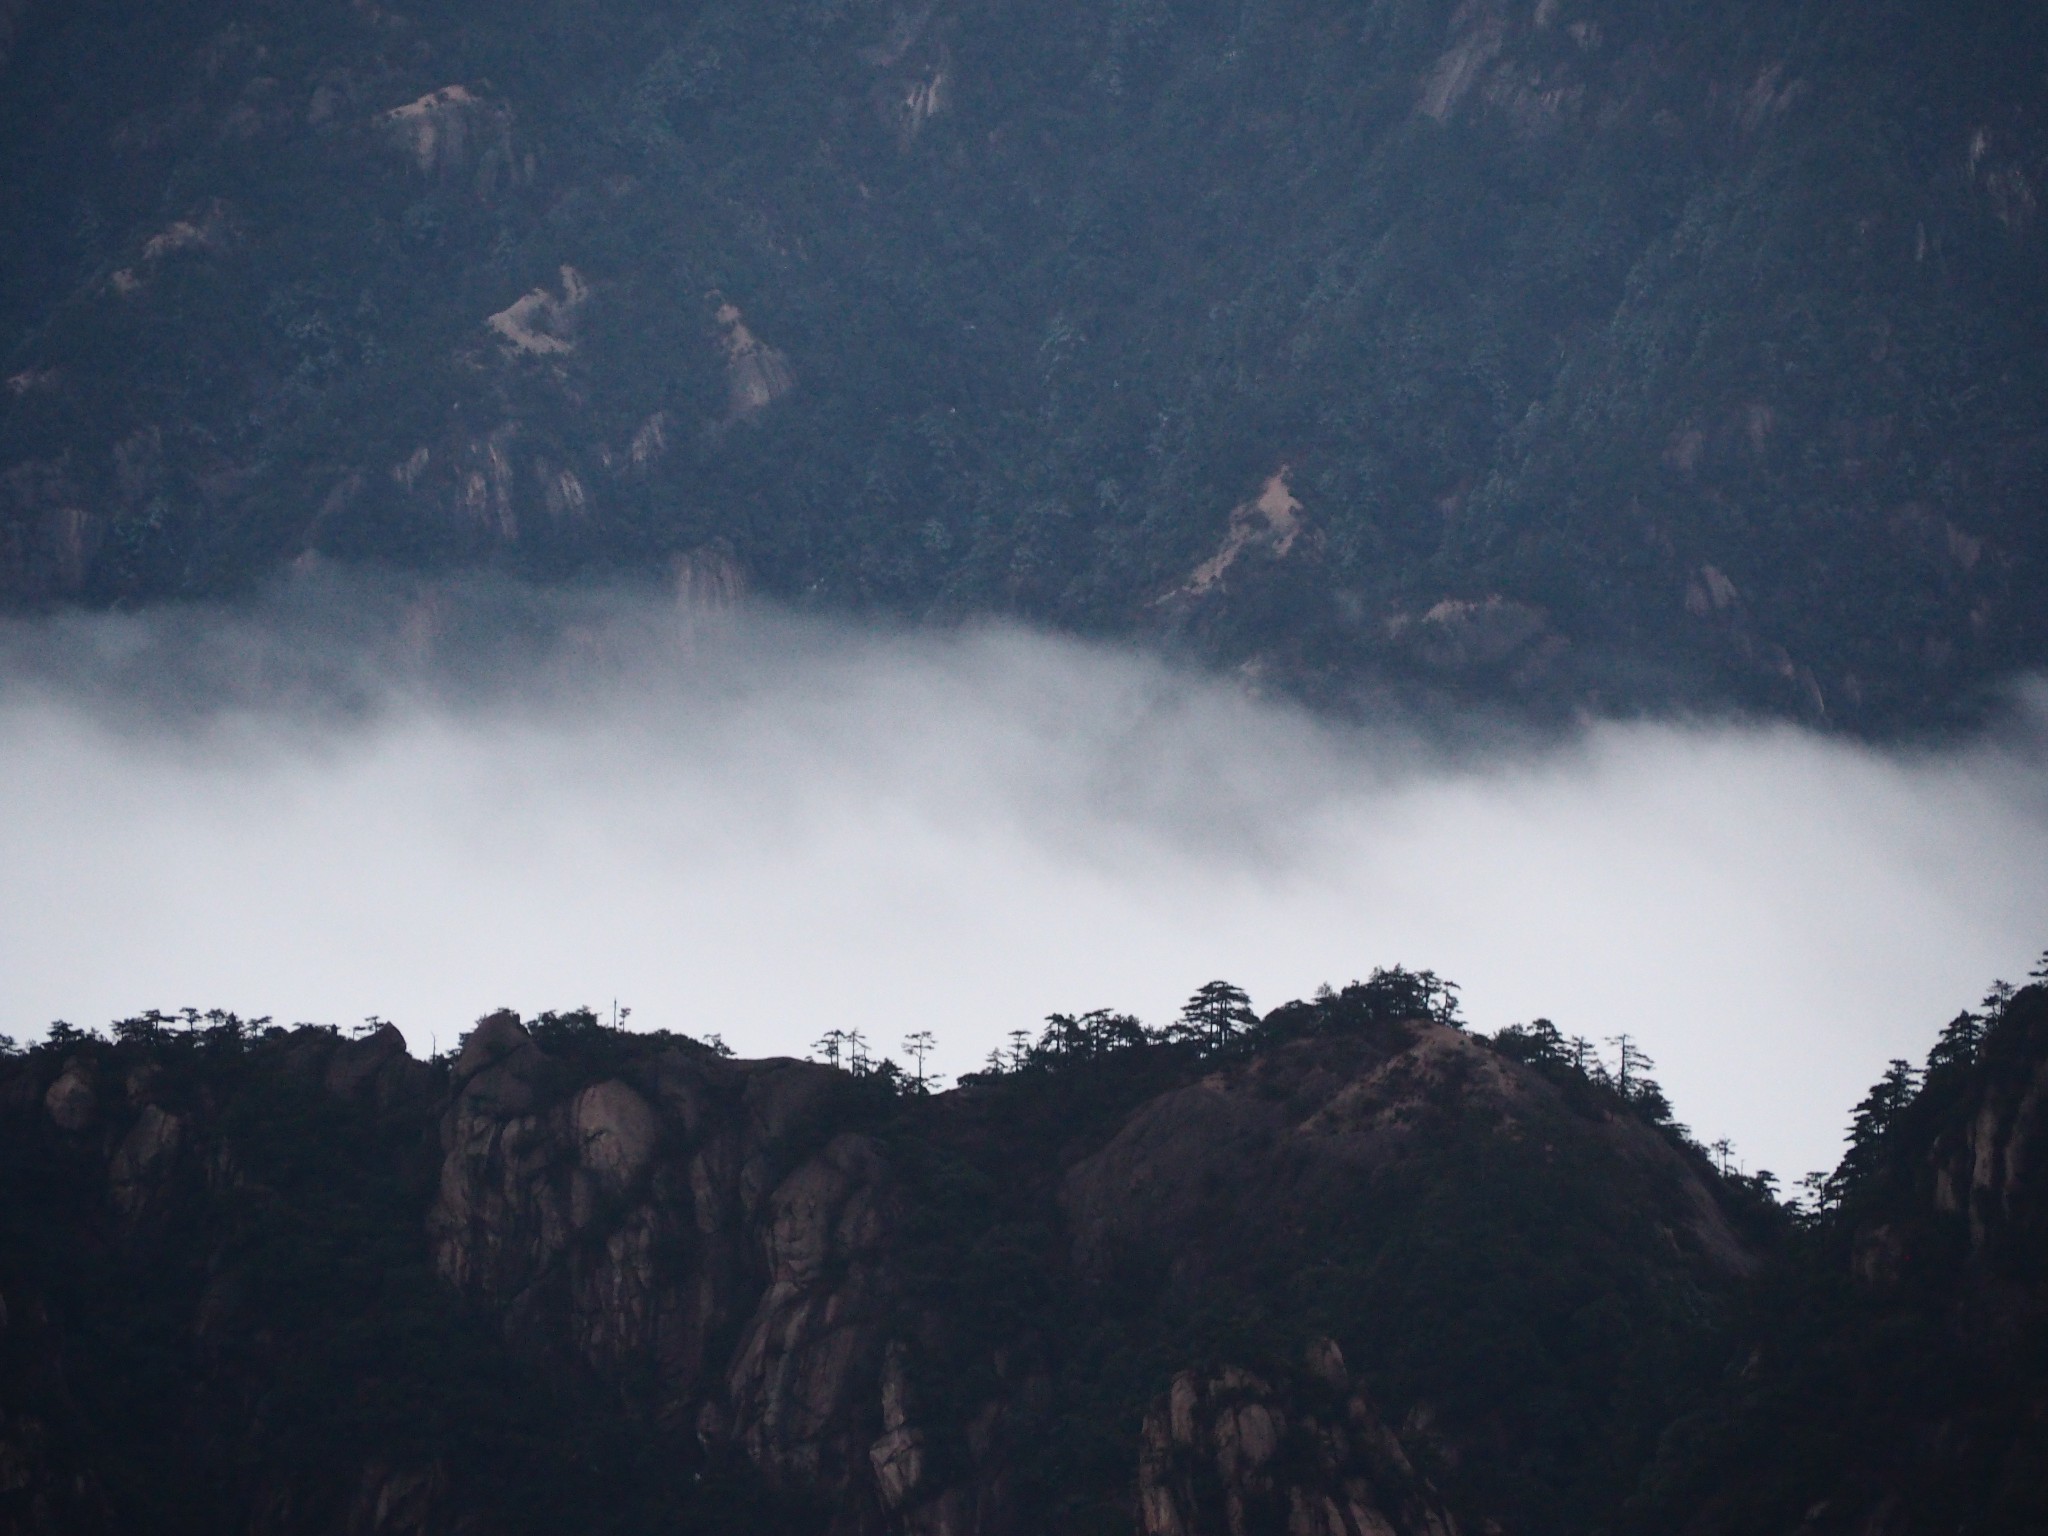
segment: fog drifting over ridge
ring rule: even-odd
[[[1162,1023],[1203,980],[1236,980],[1262,1009],[1398,961],[1456,979],[1476,1029],[1547,1015],[1569,1034],[1639,1038],[1683,1121],[1786,1177],[1833,1162],[1848,1109],[1893,1054],[1921,1058],[1939,1025],[1998,975],[2020,979],[2048,932],[2048,692],[2023,689],[2000,731],[1944,753],[1887,753],[1777,725],[1603,724],[1546,742],[1464,727],[1458,749],[1401,724],[1337,725],[1136,653],[999,627],[909,634],[798,620],[764,610],[695,616],[648,595],[430,591],[327,578],[246,609],[23,621],[0,627],[0,1031],[28,1038],[57,1016],[93,1026],[146,1007],[220,1006],[288,1021],[390,1017],[424,1054],[491,1007],[632,1006],[634,1024],[720,1034],[741,1054],[803,1053],[827,1027],[859,1028],[883,1050],[929,1027],[952,1074],[1048,1012],[1114,1006]]]

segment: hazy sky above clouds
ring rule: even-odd
[[[907,635],[748,614],[707,622],[628,594],[422,596],[342,582],[245,610],[17,623],[0,631],[0,1031],[28,1038],[57,1016],[93,1026],[146,1007],[220,1006],[288,1021],[390,1017],[424,1053],[492,1007],[631,1006],[634,1024],[719,1033],[741,1054],[802,1053],[827,1027],[858,1028],[887,1051],[909,1030],[931,1028],[951,1073],[1050,1011],[1115,1006],[1162,1023],[1196,985],[1219,975],[1245,986],[1262,1009],[1398,961],[1458,980],[1474,1028],[1550,1016],[1569,1034],[1638,1036],[1683,1121],[1786,1177],[1833,1162],[1848,1109],[1892,1054],[1921,1058],[1939,1025],[1999,975],[2020,979],[2048,937],[2048,708],[2022,694],[2006,729],[1967,749],[1889,754],[1783,727],[1613,723],[1551,741],[1463,732],[1457,750],[1403,726],[1334,726],[1137,654],[1001,628]]]

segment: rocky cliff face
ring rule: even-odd
[[[1209,1374],[1186,1370],[1176,1375],[1164,1399],[1147,1412],[1142,1432],[1138,1490],[1138,1529],[1146,1536],[1248,1536],[1255,1532],[1286,1532],[1286,1536],[1457,1536],[1457,1525],[1361,1392],[1353,1391],[1340,1350],[1331,1339],[1314,1339],[1308,1347],[1306,1380],[1292,1397],[1250,1372],[1231,1366]]]
[[[1937,1212],[1966,1215],[1971,1249],[1980,1262],[2038,1279],[2048,1274],[2048,1010],[2030,997],[2030,1006],[2013,1009],[2005,1025],[1988,1040],[1980,1079],[1958,1125],[1943,1128],[1928,1156],[1933,1170],[1933,1203]]]
[[[483,1020],[454,1065],[440,1134],[446,1155],[428,1224],[439,1274],[497,1317],[521,1348],[570,1356],[590,1371],[648,1384],[651,1410],[711,1443],[731,1443],[783,1487],[828,1492],[847,1527],[959,1533],[1014,1528],[1019,1513],[1005,1506],[997,1434],[1007,1403],[1001,1393],[976,1408],[980,1446],[951,1482],[939,1476],[910,1382],[934,1320],[917,1318],[897,1282],[893,1250],[914,1200],[873,1135],[831,1130],[849,1087],[844,1073],[800,1061],[733,1062],[673,1047],[632,1061],[624,1076],[577,1084],[504,1014]],[[1306,1213],[1392,1157],[1424,1116],[1417,1078],[1452,1099],[1552,1092],[1448,1028],[1421,1026],[1416,1039],[1361,1082],[1346,1082],[1327,1048],[1219,1074],[1144,1105],[1102,1151],[1071,1168],[1063,1182],[1072,1262],[1081,1283],[1101,1278],[1107,1254],[1144,1236],[1184,1254],[1273,1240],[1252,1218],[1219,1224],[1181,1206],[1201,1190],[1214,1200],[1227,1162],[1260,1187],[1237,1191],[1240,1213]],[[1410,1504],[1421,1484],[1361,1395],[1324,1425],[1290,1416],[1274,1389],[1235,1367],[1210,1390],[1183,1372],[1169,1394],[1179,1408],[1146,1417],[1138,1504],[1145,1531],[1243,1535],[1252,1507],[1283,1509],[1290,1532],[1435,1531],[1433,1512],[1392,1527],[1347,1435]],[[1166,1469],[1191,1455],[1236,1490],[1219,1516]],[[1306,1483],[1275,1482],[1271,1463],[1290,1436],[1319,1448],[1321,1471]],[[1696,1181],[1712,1251],[1739,1264],[1746,1255]],[[1183,1397],[1245,1402],[1194,1430]],[[1463,1090],[1446,1082],[1443,1060],[1489,1068]],[[1270,1134],[1280,1105],[1308,1152]],[[1639,1126],[1635,1138],[1676,1170],[1676,1155]],[[1325,1371],[1344,1377],[1335,1344],[1323,1341]],[[1319,1189],[1271,1187],[1280,1173]],[[1242,1147],[1263,1136],[1262,1156],[1241,1159]],[[1258,1432],[1232,1439],[1239,1419]]]
[[[2048,1219],[2041,1135],[2048,1130],[2048,987],[2033,986],[1955,1021],[1917,1079],[1900,1062],[1863,1107],[1854,1150],[1833,1182],[1834,1207],[1811,1213],[1794,1262],[1768,1277],[1752,1302],[1741,1366],[1673,1431],[1628,1526],[1644,1533],[1680,1529],[1693,1536],[1793,1530],[1800,1536],[1917,1536],[1947,1531],[2032,1532],[2048,1521]]]
[[[1612,1103],[1578,1103],[1543,1075],[1444,1025],[1386,1020],[1212,1059],[1157,1045],[1097,1067],[1045,1067],[926,1098],[808,1061],[733,1061],[679,1037],[637,1037],[500,1013],[482,1020],[452,1061],[414,1062],[389,1027],[361,1038],[200,1024],[46,1048],[0,1067],[10,1181],[0,1433],[0,1531],[116,1529],[145,1518],[171,1491],[123,1459],[124,1435],[162,1433],[158,1456],[188,1463],[217,1518],[280,1535],[545,1529],[518,1479],[577,1486],[594,1529],[639,1497],[690,1527],[972,1536],[1100,1527],[1160,1536],[1453,1536],[1459,1529],[1549,1530],[1530,1423],[1586,1414],[1582,1430],[1622,1442],[1654,1432],[1598,1403],[1640,1388],[1624,1355],[1502,1361],[1476,1380],[1468,1356],[1502,1348],[1509,1309],[1620,1307],[1667,1372],[1688,1332],[1649,1293],[1712,1309],[1758,1261],[1703,1165]],[[1501,1289],[1430,1302],[1415,1245],[1494,1232]],[[1523,1215],[1550,1224],[1576,1199],[1603,1225],[1606,1254],[1574,1253],[1569,1276],[1526,1252]],[[1439,1305],[1419,1350],[1392,1342],[1401,1305]],[[141,1337],[159,1340],[141,1400],[116,1378]],[[1557,1483],[1548,1497],[1585,1501],[1590,1485]]]
[[[889,1311],[887,1248],[902,1200],[873,1138],[832,1129],[833,1111],[848,1085],[844,1073],[800,1061],[734,1063],[673,1048],[632,1063],[627,1078],[569,1082],[509,1014],[484,1019],[455,1063],[441,1133],[446,1156],[428,1223],[437,1271],[459,1292],[503,1319],[507,1335],[523,1349],[559,1353],[598,1373],[647,1382],[655,1414],[693,1427],[703,1441],[732,1441],[775,1480],[844,1497],[886,1490],[899,1504],[917,1484],[902,1457],[870,1450],[885,1434],[882,1376]]]

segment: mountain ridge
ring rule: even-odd
[[[986,612],[1169,644],[1332,708],[1398,695],[1508,702],[1535,711],[1733,703],[1876,734],[1966,719],[2005,675],[2043,661],[2039,517],[2048,457],[2043,388],[2041,22],[2019,6],[1622,6],[1606,2],[1124,6],[1031,15],[987,0],[949,7],[516,5],[484,19],[447,4],[325,6],[288,16],[237,0],[133,10],[13,3],[0,201],[21,257],[0,294],[0,593],[15,608],[223,594],[308,556],[441,569],[481,564],[544,579],[628,569],[833,608],[943,617]],[[1277,482],[1295,507],[1286,527],[1239,515]]]
[[[1961,1509],[1984,1531],[2019,1530],[2042,1494],[2008,1403],[2043,1393],[2036,1156],[2048,990],[2027,988],[1945,1033],[1923,1087],[1875,1089],[1821,1205],[1790,1209],[1692,1144],[1648,1079],[1616,1080],[1543,1022],[1486,1039],[1458,1029],[1434,978],[1397,971],[1239,1026],[1216,1008],[1165,1040],[1112,1013],[1053,1018],[1038,1046],[940,1096],[886,1067],[732,1060],[684,1036],[616,1033],[587,1014],[485,1017],[455,1056],[419,1063],[388,1024],[362,1035],[147,1014],[102,1039],[70,1031],[0,1065],[6,1164],[0,1516],[10,1530],[506,1531],[584,1527],[987,1533],[1036,1529],[1317,1536],[1583,1529],[1768,1530],[1932,1532]],[[1960,1427],[1927,1440],[1926,1414]]]

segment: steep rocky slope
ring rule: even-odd
[[[617,1035],[586,1018],[485,1018],[452,1061],[414,1062],[394,1031],[252,1030],[231,1019],[130,1023],[116,1040],[64,1038],[0,1068],[6,1160],[0,1528],[15,1530],[481,1531],[582,1527],[1003,1533],[1042,1529],[1331,1536],[1553,1530],[1620,1497],[1661,1426],[1718,1358],[1717,1322],[1769,1235],[1708,1166],[1591,1082],[1560,1082],[1449,1026],[1388,1016],[1357,989],[1274,1017],[1255,1045],[1131,1044],[1097,1053],[1058,1052],[936,1097],[808,1061],[732,1061],[683,1038]],[[1587,1328],[1627,1331],[1593,1347]]]
[[[2048,1080],[2048,987],[2033,986],[1953,1022],[1920,1075],[1899,1061],[1858,1112],[1856,1144],[1829,1191],[1833,1206],[1806,1236],[1799,1262],[1774,1275],[1754,1300],[1742,1365],[1708,1404],[1677,1426],[1646,1486],[1635,1527],[1703,1536],[1769,1530],[1812,1536],[1900,1536],[1937,1530],[2019,1534],[2048,1527]]]
[[[1595,1530],[1716,1536],[1924,1536],[2038,1531],[2048,1506],[2047,987],[2002,992],[1948,1026],[1922,1074],[1899,1062],[1858,1109],[1850,1154],[1813,1205],[1788,1211],[1759,1180],[1721,1175],[1671,1124],[1653,1085],[1610,1081],[1543,1023],[1485,1040],[1456,1029],[1401,972],[1214,1034],[1152,1037],[1115,1014],[1054,1018],[1040,1046],[948,1093],[805,1061],[737,1061],[681,1036],[619,1034],[584,1014],[484,1018],[452,1059],[413,1061],[396,1033],[250,1027],[227,1015],[127,1020],[110,1039],[70,1032],[0,1064],[0,1531],[358,1533],[677,1530],[947,1536],[1051,1530],[1169,1536],[1430,1536]]]
[[[0,601],[15,607],[225,592],[308,557],[506,567],[543,578],[605,570],[815,603],[943,615],[990,611],[1169,640],[1267,682],[1341,705],[1396,691],[1501,696],[1541,707],[1730,699],[1869,730],[1948,719],[2011,669],[2048,660],[2041,502],[2048,485],[2042,12],[2011,4],[1405,0],[1076,5],[509,1],[503,5],[5,0],[0,35]]]

